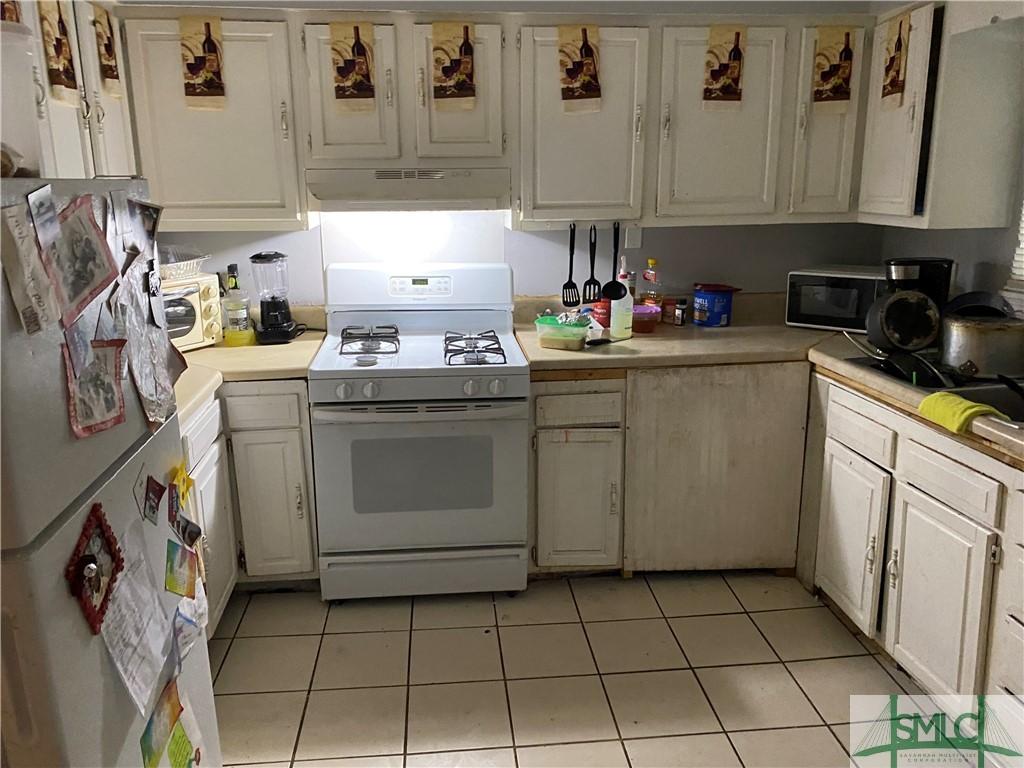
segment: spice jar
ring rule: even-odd
[[[661,322],[666,323],[674,323],[675,314],[675,310],[677,303],[677,299],[673,297],[664,297],[662,304],[662,309]]]
[[[673,322],[674,326],[684,326],[686,323],[686,313],[688,302],[685,297],[678,298],[674,309]]]

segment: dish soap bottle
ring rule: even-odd
[[[225,286],[226,290],[221,302],[224,316],[223,331],[225,345],[230,347],[252,345],[256,343],[255,334],[249,317],[250,302],[247,292],[239,287],[237,264],[229,264]]]
[[[625,297],[611,301],[609,335],[612,340],[619,340],[631,338],[632,334],[634,299],[633,295],[627,290]],[[625,274],[619,274],[619,280],[623,281]]]

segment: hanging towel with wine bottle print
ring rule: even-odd
[[[747,27],[743,25],[713,25],[709,29],[702,94],[702,106],[703,110],[740,109],[742,102],[742,79],[747,40]]]
[[[186,106],[195,109],[219,110],[224,108],[226,93],[224,78],[224,52],[220,18],[213,16],[182,16],[179,21]]]
[[[92,3],[94,29],[101,77],[105,90],[112,95],[121,96],[120,80],[115,43],[116,38],[112,19],[108,11],[98,4]]]
[[[911,26],[910,21],[910,13],[889,19],[883,60],[884,64],[881,87],[882,101],[881,105],[884,110],[892,110],[900,108],[903,104]]]
[[[851,95],[851,85],[854,57],[854,41],[856,29],[847,27],[824,26],[816,28],[817,33],[812,75],[812,95],[814,111],[821,113],[842,114],[847,111]]]
[[[335,105],[339,112],[371,112],[376,110],[374,72],[374,52],[373,48],[374,26],[372,22],[358,21],[330,22],[331,59]]]
[[[433,108],[437,111],[472,111],[476,106],[476,87],[474,61],[474,24],[458,22],[433,22],[431,31],[432,47],[432,82]]]
[[[0,3],[0,20],[5,21],[9,21],[15,23],[23,23],[23,19],[21,5],[18,0],[3,0]]]
[[[599,28],[595,23],[585,25],[564,25],[558,27],[558,60],[562,103],[565,112],[582,113],[601,111],[601,86],[599,78],[600,61],[599,48]]]
[[[47,69],[48,80],[53,98],[76,105],[80,104],[75,63],[73,58],[69,28],[64,13],[71,10],[55,0],[40,0],[38,8]]]

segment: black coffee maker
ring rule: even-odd
[[[955,260],[938,257],[911,258],[886,258],[885,263],[887,283],[893,291],[914,290],[922,292],[932,300],[941,312],[949,298],[955,265]]]
[[[260,319],[255,324],[255,334],[260,344],[274,344],[287,343],[305,330],[305,326],[293,321],[287,296],[289,287],[286,254],[274,251],[263,251],[250,257],[253,278],[260,305]]]

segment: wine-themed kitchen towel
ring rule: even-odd
[[[586,25],[563,25],[558,27],[558,58],[562,104],[565,112],[598,112],[601,107],[601,86],[599,78],[600,61],[599,46],[599,28],[595,23]]]
[[[22,12],[19,0],[3,0],[0,3],[0,20],[5,21],[9,21],[15,23],[22,23]]]
[[[910,14],[906,13],[888,20],[887,35],[885,44],[883,78],[881,86],[882,92],[882,108],[888,110],[897,109],[902,106],[906,79],[907,59],[911,29]]]
[[[373,46],[374,28],[373,22],[348,21],[330,23],[330,40],[335,104],[338,110],[344,112],[375,111],[374,54]]]
[[[437,111],[472,111],[476,105],[476,87],[474,63],[474,24],[458,22],[433,22],[431,31],[432,43],[432,80],[433,108]]]
[[[747,40],[747,27],[743,25],[714,25],[709,28],[703,86],[703,110],[726,109],[737,109],[741,107],[743,66]]]
[[[78,105],[79,97],[75,63],[72,54],[70,32],[64,14],[65,8],[56,0],[40,0],[38,6],[47,70],[48,80],[53,98]]]
[[[100,5],[93,3],[94,27],[101,78],[105,89],[113,95],[119,96],[121,92],[119,71],[115,43],[116,38],[112,19],[108,11]]]
[[[183,66],[185,100],[189,108],[218,110],[224,108],[226,93],[223,71],[223,40],[220,17],[211,16],[182,16],[179,21]]]
[[[846,113],[851,96],[851,83],[855,53],[854,48],[855,30],[849,27],[823,26],[817,28],[812,78],[812,98],[815,112]]]

